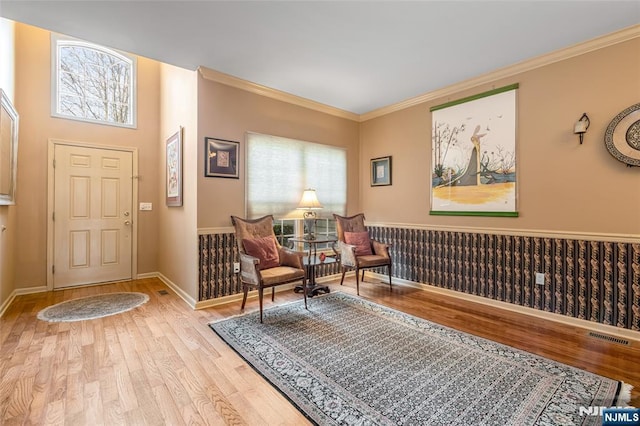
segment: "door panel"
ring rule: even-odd
[[[133,158],[131,152],[64,145],[55,145],[54,195],[54,288],[128,279],[132,278],[132,226],[131,222]]]

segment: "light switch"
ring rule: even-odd
[[[151,211],[152,209],[152,203],[148,202],[141,202],[139,206],[139,210],[144,211]]]

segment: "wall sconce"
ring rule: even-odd
[[[579,120],[575,123],[574,129],[574,133],[579,135],[579,140],[581,145],[583,142],[583,137],[590,125],[590,120],[586,113],[583,113],[583,114]]]
[[[314,210],[322,209],[323,207],[318,200],[315,189],[306,189],[303,193],[302,198],[297,208],[298,209],[307,210],[303,214],[305,226],[307,233],[305,237],[308,240],[315,240],[314,230],[315,232],[315,224],[317,216]]]

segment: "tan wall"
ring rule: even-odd
[[[211,81],[199,76],[198,103],[199,130],[198,169],[198,228],[231,226],[230,215],[245,216],[245,136],[248,131],[343,147],[347,149],[348,174],[347,179],[347,209],[352,212],[358,210],[358,182],[359,126],[357,122],[283,102]],[[240,179],[212,178],[204,178],[204,137],[212,137],[240,142]],[[273,167],[286,167],[285,163]]]
[[[15,288],[15,257],[17,222],[17,210],[16,206],[0,206],[0,313],[3,306],[9,299]],[[14,65],[15,61],[14,38],[14,22],[3,19],[0,19],[0,86],[5,92],[15,106],[14,86],[15,80]]]
[[[51,117],[50,104],[50,63],[50,32],[41,29],[16,23],[16,105],[20,113],[20,145],[18,163],[18,238],[16,258],[16,287],[23,288],[42,286],[46,285],[47,231],[47,146],[50,138],[114,146],[137,147],[139,155],[139,201],[151,202],[158,207],[158,175],[159,105],[159,63],[138,56],[137,102],[138,106],[137,129],[120,128]],[[155,208],[152,212],[140,212],[138,227],[138,273],[157,271],[157,246],[158,212]]]
[[[197,85],[196,72],[161,64],[160,137],[156,144],[159,154],[157,162],[159,187],[156,188],[159,199],[158,209],[160,216],[157,230],[158,238],[158,271],[185,292],[195,303],[198,292],[198,279],[197,274],[198,256],[196,218],[197,203],[199,198],[197,191],[197,151],[199,147],[197,133]],[[166,140],[183,125],[183,207],[166,207],[166,175],[166,153],[165,146]]]
[[[640,237],[640,168],[630,168],[610,156],[604,144],[604,133],[611,119],[624,109],[640,100],[640,38],[629,41],[513,76],[364,122],[361,126],[360,186],[362,197],[362,207],[369,221],[374,222],[548,231],[615,234]],[[429,216],[429,190],[431,171],[431,120],[430,107],[513,83],[519,83],[517,106],[518,110],[518,218]],[[393,155],[393,186],[369,187],[369,159],[384,155]],[[591,124],[582,146],[572,131],[574,123],[585,111],[591,119]]]

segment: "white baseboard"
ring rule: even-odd
[[[2,317],[10,305],[15,300],[16,296],[45,292],[48,291],[47,286],[34,286],[36,287],[22,288],[16,289],[12,292],[8,298],[0,307],[0,317]]]
[[[230,295],[221,297],[197,302],[194,309],[200,309],[217,306],[224,304],[241,301],[244,293],[238,293]],[[272,287],[276,293],[293,289],[298,284],[294,283],[286,284],[274,287]],[[258,298],[258,290],[253,290],[248,293],[248,298]],[[264,293],[270,294],[270,291]]]
[[[158,278],[169,287],[182,299],[188,304],[191,308],[196,309],[196,301],[181,288],[161,273],[158,272],[154,273],[141,274],[145,276],[144,278],[151,278],[156,277]],[[140,277],[140,275],[137,276]]]
[[[8,308],[14,300],[16,296],[16,291],[14,290],[9,296],[7,300],[1,305],[0,306],[0,317],[2,317]]]
[[[142,279],[155,278],[159,278],[159,273],[157,272],[148,272],[150,273],[145,273],[137,274],[135,279]]]
[[[194,309],[203,309],[229,303],[238,302],[242,300],[243,294],[241,293],[231,295],[197,302]],[[293,289],[298,284],[294,282],[294,283],[273,287],[277,293]],[[334,280],[334,279],[340,275],[331,275],[327,276],[316,278],[316,283],[320,284]],[[253,290],[248,293],[248,298],[258,298],[258,290]]]
[[[22,295],[38,293],[45,292],[49,291],[49,290],[46,285],[44,286],[38,286],[26,288],[20,288],[15,290],[16,295]]]
[[[635,345],[640,344],[640,331],[636,331],[590,321],[567,316],[501,301],[442,288],[431,285],[419,283],[394,277],[391,278],[394,285],[401,285],[420,289],[429,292],[436,293],[497,308],[551,321],[584,329],[588,331],[593,331],[628,340],[633,341]],[[371,272],[366,273],[383,282],[387,283],[388,275]]]

